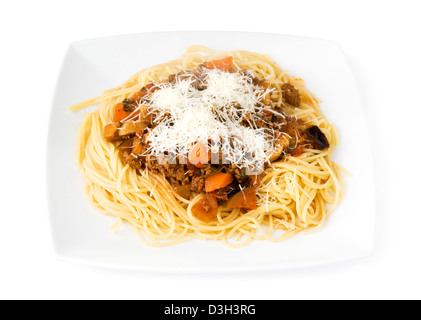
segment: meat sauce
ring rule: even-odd
[[[104,127],[104,137],[117,145],[122,160],[134,169],[140,170],[149,169],[152,173],[164,176],[179,196],[189,199],[193,193],[204,193],[204,197],[191,208],[196,218],[206,223],[211,221],[217,214],[219,205],[223,203],[228,209],[239,208],[246,211],[256,209],[256,189],[260,182],[260,175],[248,175],[244,169],[238,167],[234,164],[209,164],[210,155],[206,153],[207,148],[195,148],[200,161],[194,163],[188,159],[176,159],[175,163],[161,163],[157,158],[147,154],[149,145],[147,138],[148,134],[159,122],[155,114],[140,114],[139,105],[148,105],[148,96],[160,88],[153,83],[149,83],[139,91],[115,106],[113,121]],[[277,151],[271,155],[270,160],[272,162],[287,154],[298,156],[303,153],[305,148],[311,148],[321,150],[329,148],[329,142],[318,126],[307,126],[287,111],[300,106],[301,100],[299,91],[289,83],[283,83],[282,88],[282,102],[274,105],[270,94],[262,98],[260,111],[243,115],[241,125],[270,129],[273,134],[274,141],[278,141]],[[166,82],[172,83],[177,80],[192,79],[191,84],[198,90],[206,90],[206,81],[203,70],[215,68],[228,72],[232,72],[232,57],[202,64],[196,69],[190,72],[185,72],[169,76]],[[239,72],[250,76],[254,84],[267,89],[270,85],[263,80],[258,79],[246,70],[240,70]]]

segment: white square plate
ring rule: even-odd
[[[55,249],[59,257],[69,260],[94,263],[100,265],[159,271],[226,271],[257,270],[272,268],[286,268],[335,262],[363,257],[371,253],[373,242],[375,203],[372,155],[369,140],[369,136],[361,102],[348,65],[339,44],[329,41],[272,34],[227,32],[169,32],[127,35],[78,42],[70,45],[58,81],[51,113],[48,154],[48,183],[49,205]],[[193,44],[205,45],[217,51],[240,49],[267,54],[291,74],[304,79],[308,87],[322,102],[322,109],[328,119],[337,126],[341,141],[334,153],[334,160],[346,168],[353,176],[346,179],[347,189],[346,197],[319,231],[306,235],[300,234],[282,243],[255,241],[242,249],[228,249],[218,242],[193,240],[180,245],[164,248],[151,248],[143,245],[127,225],[114,235],[109,230],[115,219],[96,212],[90,205],[84,193],[81,175],[74,165],[73,155],[78,126],[84,117],[81,112],[71,113],[65,109],[69,106],[98,95],[101,91],[119,85],[140,69],[179,58],[186,48]]]

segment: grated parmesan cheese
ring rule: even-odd
[[[268,159],[268,152],[273,146],[268,129],[241,126],[244,113],[254,113],[262,107],[260,101],[270,90],[254,85],[252,79],[252,74],[229,73],[218,70],[205,70],[205,77],[206,89],[199,90],[191,84],[197,79],[193,76],[181,79],[177,76],[175,83],[167,83],[155,84],[160,88],[148,96],[150,103],[149,112],[158,115],[155,121],[157,125],[147,134],[150,147],[148,153],[157,157],[165,152],[169,152],[179,155],[186,155],[193,143],[200,142],[206,146],[210,140],[223,152],[226,160],[241,168],[254,169],[263,165]]]

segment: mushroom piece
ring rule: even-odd
[[[281,156],[283,152],[289,144],[289,140],[287,136],[283,135],[276,141],[274,150],[271,154],[269,158],[269,162],[271,162],[275,161]]]
[[[135,121],[130,121],[123,123],[121,127],[118,129],[118,133],[120,137],[121,137],[134,134],[139,131],[143,131],[145,129],[150,126],[150,122],[142,120],[143,121],[139,121],[133,122]]]
[[[299,92],[295,87],[288,83],[284,83],[281,88],[282,90],[282,96],[284,101],[291,105],[295,107],[299,106],[301,102],[301,100]]]
[[[323,150],[329,148],[330,145],[327,138],[323,132],[322,132],[318,126],[313,126],[309,128],[305,131],[305,132],[310,141],[311,141],[314,148],[319,150]]]
[[[116,141],[120,139],[118,131],[120,124],[119,122],[114,122],[106,125],[104,127],[103,131],[105,139],[109,140],[110,141]]]

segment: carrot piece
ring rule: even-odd
[[[201,199],[193,205],[191,209],[192,211],[193,216],[194,216],[198,219],[206,223],[207,223],[211,222],[213,218],[215,218],[218,212],[218,203],[216,199],[212,195],[208,194],[206,194],[204,198]]]
[[[252,185],[253,186],[259,186],[261,183],[262,178],[262,174],[258,175],[251,175],[250,178]]]
[[[256,209],[257,207],[256,186],[251,186],[253,187],[248,187],[237,193],[228,201],[227,205],[227,209],[240,208],[251,210]]]
[[[123,103],[119,103],[115,106],[114,110],[114,114],[113,121],[115,122],[119,122],[125,118],[130,115],[130,112],[128,112],[124,111],[123,107]]]
[[[302,147],[298,147],[294,149],[291,154],[292,156],[297,157],[303,153],[304,151]]]
[[[147,149],[145,145],[140,143],[136,144],[132,150],[132,153],[138,155],[139,155],[143,154],[146,150]]]
[[[127,118],[133,120],[135,120],[130,118],[132,118],[139,114],[139,111],[126,111],[125,112],[123,103],[118,103],[115,107],[114,111],[113,122],[120,122],[125,119]]]
[[[188,161],[192,164],[199,168],[205,168],[209,162],[211,158],[211,154],[203,144],[199,142],[197,142],[190,151],[188,157]]]
[[[233,57],[231,56],[223,59],[211,61],[204,64],[206,68],[211,69],[218,69],[222,71],[230,71],[233,63]]]
[[[205,191],[207,192],[211,192],[215,190],[220,189],[230,184],[234,179],[233,175],[229,173],[225,173],[221,172],[217,173],[210,176],[205,179]]]

